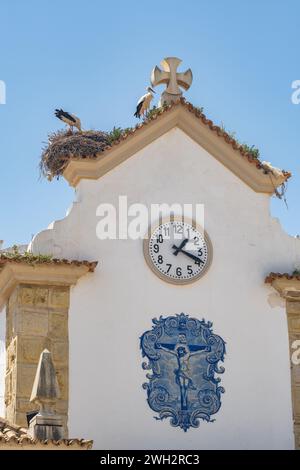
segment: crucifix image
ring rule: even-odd
[[[178,337],[178,342],[175,344],[163,344],[157,343],[157,348],[175,357],[176,357],[178,368],[174,370],[176,384],[180,387],[181,406],[181,410],[188,410],[188,390],[197,390],[194,384],[191,376],[190,363],[190,358],[197,355],[201,354],[203,351],[207,351],[207,346],[202,346],[188,345],[187,342],[186,335],[182,333]]]

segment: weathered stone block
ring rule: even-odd
[[[68,400],[59,399],[56,403],[55,405],[55,409],[58,414],[61,415],[67,415],[68,413]]]
[[[34,302],[35,306],[40,307],[47,307],[48,303],[49,289],[45,287],[37,287],[36,289]]]
[[[6,364],[7,370],[11,370],[14,366],[16,360],[17,352],[17,338],[14,338],[10,343],[7,349]]]
[[[296,386],[294,386],[292,392],[293,401],[294,415],[294,420],[296,421],[300,421],[300,387]]]
[[[50,313],[49,316],[49,336],[54,339],[58,338],[66,340],[68,337],[68,316],[55,313]]]
[[[66,311],[69,307],[69,295],[70,297],[69,291],[69,287],[53,287],[50,292],[50,299],[49,306],[50,306],[56,309],[66,309]]]
[[[69,381],[68,378],[68,368],[56,368],[56,373],[59,387],[60,391],[60,398],[63,400],[68,400]]]
[[[18,297],[19,301],[19,305],[26,306],[32,306],[34,305],[35,293],[35,289],[37,289],[33,286],[20,286],[19,289],[19,295]]]
[[[30,398],[31,393],[36,372],[37,364],[32,365],[22,364],[18,364],[17,371],[17,398]]]
[[[297,333],[300,332],[300,314],[299,316],[291,315],[292,316],[288,316],[288,322],[289,330],[291,333],[293,332]]]
[[[12,399],[12,372],[10,371],[6,374],[5,379],[5,405],[7,406],[11,403]]]
[[[15,366],[12,370],[12,379],[11,383],[12,387],[12,398],[14,399],[16,397],[17,383],[17,366]]]
[[[14,420],[13,418],[12,422],[18,425],[23,427],[27,427],[27,418],[25,413],[19,412],[15,412],[14,416]]]
[[[288,314],[299,314],[300,316],[300,301],[287,301],[286,305],[286,309]]]
[[[52,348],[51,348],[53,360],[56,365],[68,365],[69,351],[69,346],[67,341],[56,341],[52,342]]]
[[[295,385],[300,386],[300,365],[293,365],[292,363],[291,369],[291,373],[292,381],[293,381]]]
[[[42,312],[32,312],[24,311],[22,315],[21,324],[21,330],[18,331],[23,335],[34,336],[47,336],[48,332],[48,313]]]
[[[14,424],[15,422],[15,402],[13,402],[6,406],[5,418],[10,422]]]
[[[6,308],[6,340],[8,344],[10,342],[12,338],[12,334],[13,324],[14,315],[18,308],[18,288],[16,288],[11,295],[7,303]]]
[[[18,307],[33,307],[42,308],[48,306],[49,296],[49,287],[38,286],[22,285],[17,289],[19,289],[18,300]]]
[[[7,305],[6,312],[6,348],[8,348],[12,339],[12,318],[13,316]]]
[[[8,303],[8,307],[10,308],[18,304],[19,294],[19,285],[12,293],[9,298]]]
[[[25,337],[20,336],[18,346],[18,362],[27,363],[32,363],[37,364],[41,353],[45,347],[45,338],[41,337],[29,337],[23,338]]]
[[[295,424],[294,428],[295,440],[295,448],[296,450],[300,450],[300,422],[299,424]]]
[[[29,402],[29,399],[17,399],[16,402],[16,408],[18,412],[26,413],[26,412],[38,410],[38,409],[37,405]]]

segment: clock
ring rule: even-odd
[[[174,284],[188,284],[197,280],[207,271],[212,259],[212,246],[208,235],[201,228],[197,227],[194,221],[188,222],[180,220],[169,220],[160,224],[150,231],[150,237],[144,239],[144,253],[147,263],[154,273],[164,280]]]

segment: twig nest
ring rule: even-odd
[[[97,154],[103,152],[107,147],[111,145],[108,134],[101,131],[85,131],[72,133],[69,129],[68,131],[59,131],[50,135],[49,134],[48,142],[42,153],[40,165],[41,174],[50,180],[54,177],[59,177],[63,172],[71,158],[96,158]]]

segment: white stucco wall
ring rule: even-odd
[[[264,284],[264,276],[271,271],[291,271],[300,260],[300,243],[283,232],[277,220],[270,218],[268,196],[256,193],[178,129],[173,129],[97,181],[82,180],[77,189],[77,200],[67,218],[54,224],[35,238],[32,248],[35,252],[53,253],[58,256],[100,261],[96,272],[85,277],[72,290],[69,326],[70,340],[70,435],[95,439],[95,448],[118,449],[150,448],[212,449],[216,448],[269,449],[293,448],[293,438],[290,375],[286,316],[283,306],[272,308],[267,300],[273,289]],[[221,335],[227,343],[226,370],[221,379],[226,391],[222,398],[222,405],[214,423],[201,422],[200,427],[184,433],[181,429],[171,427],[168,421],[161,422],[153,419],[154,413],[146,404],[146,392],[141,387],[145,380],[138,339],[145,330],[151,329],[151,318],[161,315],[172,315],[180,312],[213,321],[215,333]],[[141,240],[99,241],[96,236],[96,208],[102,202],[117,203],[119,195],[128,195],[128,203],[204,203],[206,229],[213,243],[214,257],[211,268],[201,280],[189,286],[175,286],[162,281],[149,269],[144,260]]]
[[[6,318],[5,309],[3,309],[0,313],[0,417],[4,417],[5,415],[4,393],[5,391],[5,373],[6,359],[5,336],[5,326]]]

